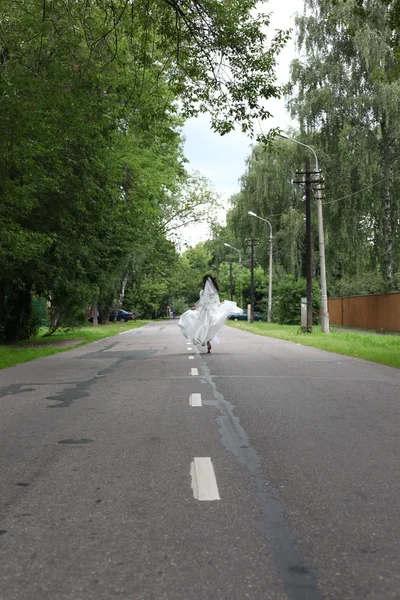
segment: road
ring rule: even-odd
[[[211,355],[190,348],[173,322],[157,323],[63,353],[0,371],[0,600],[354,600],[400,600],[400,515],[399,504],[400,372],[395,369],[225,327]]]

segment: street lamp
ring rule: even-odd
[[[241,305],[243,305],[243,296],[242,277],[242,267],[241,250],[234,247],[227,243],[224,243],[224,246],[228,247],[238,252],[239,254],[240,277],[240,291],[241,301]]]
[[[272,248],[273,244],[272,227],[271,223],[267,219],[260,217],[253,212],[248,210],[248,214],[261,220],[268,223],[270,229],[269,246],[269,279],[268,302],[268,307],[267,322],[271,322],[272,298]]]
[[[318,159],[316,153],[312,147],[288,136],[286,134],[280,133],[278,136],[302,146],[310,150],[314,156],[315,160],[315,169],[319,180],[317,184],[316,191],[317,214],[318,218],[319,247],[320,263],[321,295],[321,329],[323,333],[330,333],[330,329],[327,294],[326,271],[325,253],[324,232],[322,207],[321,190],[321,173],[319,169]]]

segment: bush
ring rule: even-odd
[[[382,275],[376,271],[371,271],[362,274],[354,275],[346,275],[335,281],[329,286],[330,296],[335,297],[339,297],[359,295],[367,294],[382,293],[386,292],[385,284]]]
[[[50,335],[59,329],[72,329],[81,326],[87,322],[87,309],[93,297],[93,291],[90,286],[73,284],[70,285],[64,284],[62,292],[59,289],[56,296],[52,300],[48,315],[49,325],[49,330],[45,335]]]
[[[306,296],[307,283],[305,278],[296,279],[291,275],[287,275],[281,279],[276,287],[275,296],[273,306],[273,320],[279,324],[296,325],[301,325],[301,298]],[[320,305],[320,290],[319,283],[313,280],[313,322],[317,324]]]

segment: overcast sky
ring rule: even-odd
[[[250,152],[251,140],[239,131],[233,132],[224,136],[219,136],[210,129],[208,115],[203,115],[197,118],[190,119],[185,125],[183,132],[186,139],[185,144],[185,154],[190,162],[189,168],[198,171],[209,179],[212,185],[222,197],[225,203],[230,196],[239,191],[238,180],[245,170],[245,160]],[[271,22],[271,31],[278,29],[294,29],[294,17],[297,12],[302,12],[303,0],[271,0],[260,4],[260,10],[272,13]],[[285,103],[284,99],[271,101],[266,105],[274,117],[269,121],[263,124],[264,129],[277,126],[284,130],[291,124],[290,118],[285,109]],[[290,40],[278,58],[278,65],[277,74],[280,83],[286,83],[289,78],[289,66],[295,55],[293,40]],[[183,234],[184,239],[192,246],[208,237],[207,227],[198,225],[186,230]]]

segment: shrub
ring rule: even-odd
[[[276,287],[275,296],[273,306],[273,320],[280,324],[297,325],[301,325],[301,298],[306,296],[307,283],[305,278],[296,279],[291,275],[286,275],[281,279]],[[320,305],[320,290],[319,283],[313,280],[313,322],[317,324]]]
[[[65,284],[62,290],[63,294],[59,290],[52,300],[48,315],[49,319],[49,330],[46,335],[50,335],[59,329],[72,329],[80,326],[87,322],[87,308],[90,304],[93,295],[93,291],[91,287],[83,284],[79,285],[75,284]]]

